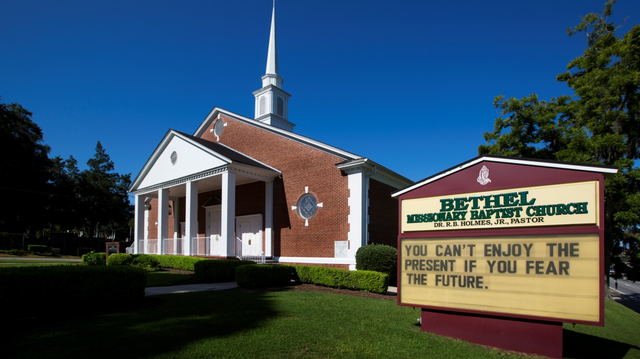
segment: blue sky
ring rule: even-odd
[[[557,74],[564,72],[569,61],[583,53],[586,45],[583,36],[567,37],[566,28],[579,24],[581,17],[591,12],[602,13],[605,0],[378,1],[320,1],[278,0],[276,6],[279,66],[284,90],[291,94],[288,119],[296,125],[294,132],[369,158],[413,180],[420,180],[476,156],[484,132],[492,130],[497,113],[493,105],[494,96],[522,97],[536,92],[543,99],[570,93],[565,84],[554,81]],[[5,0],[0,5],[0,93],[2,103],[18,102],[33,113],[32,119],[42,128],[52,156],[75,157],[83,168],[100,140],[119,171],[135,177],[169,128],[192,134],[214,105],[250,118],[254,116],[254,91],[260,88],[265,69],[272,2],[268,0],[200,1],[157,0],[57,1]],[[620,0],[614,7],[614,20],[626,19],[621,35],[640,22],[640,6],[637,0]]]

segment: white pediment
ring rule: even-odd
[[[208,170],[227,165],[230,161],[222,156],[218,156],[197,143],[181,136],[172,131],[156,151],[150,162],[145,167],[145,173],[137,188],[146,188],[154,186]]]

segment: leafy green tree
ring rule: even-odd
[[[114,172],[114,164],[99,141],[96,146],[94,157],[88,160],[87,164],[89,168],[80,174],[79,194],[81,210],[84,216],[84,224],[85,232],[95,237],[112,236],[118,233],[128,235],[128,224],[133,214],[133,208],[128,199],[127,191],[131,183],[131,174],[121,175]]]
[[[54,205],[51,206],[49,213],[49,219],[52,232],[62,232],[79,233],[83,228],[83,223],[79,206],[80,202],[79,193],[80,172],[77,166],[77,161],[72,155],[68,160],[64,160],[58,156],[52,159],[51,175],[54,186],[53,191],[53,199]]]
[[[39,126],[31,120],[32,113],[15,103],[9,104],[0,103],[0,169],[0,188],[4,195],[4,203],[0,208],[0,232],[20,233],[35,232],[46,226],[45,214],[49,205],[49,195],[51,187],[49,169],[51,165],[48,155],[50,149],[43,141],[43,133]]]
[[[572,96],[562,96],[546,101],[539,100],[535,94],[521,99],[496,97],[494,104],[500,111],[501,116],[495,120],[494,131],[483,134],[487,144],[479,146],[478,153],[483,154],[517,156],[575,162],[618,166],[619,172],[605,181],[605,246],[608,254],[620,242],[636,250],[640,244],[637,235],[640,218],[640,171],[635,162],[640,156],[640,25],[633,26],[622,38],[615,33],[619,29],[610,19],[615,1],[608,1],[602,14],[589,14],[583,17],[581,23],[567,31],[569,36],[581,34],[586,38],[587,48],[582,55],[571,61],[567,67],[567,71],[557,76],[558,81],[565,82],[573,92]],[[607,257],[607,274],[610,261]]]

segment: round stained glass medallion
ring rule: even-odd
[[[317,211],[317,200],[312,194],[308,193],[302,196],[299,200],[297,206],[299,215],[305,219],[309,219],[313,217]]]

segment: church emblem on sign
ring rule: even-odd
[[[483,165],[482,169],[480,170],[479,175],[477,179],[477,182],[482,185],[485,185],[491,182],[491,179],[489,179],[489,169],[485,166]]]

